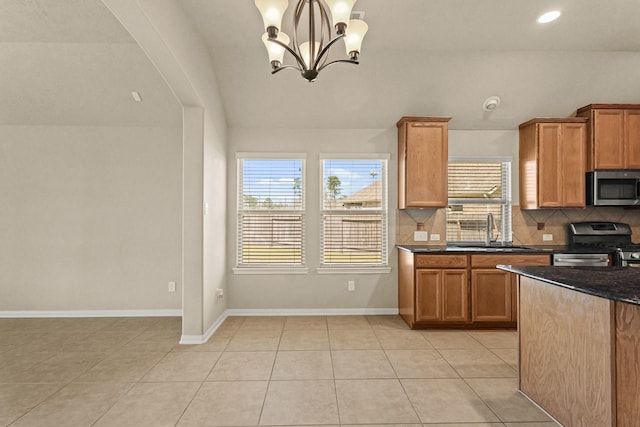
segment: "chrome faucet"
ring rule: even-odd
[[[489,246],[493,240],[493,235],[494,219],[492,213],[488,213],[487,216],[486,232],[485,245]]]

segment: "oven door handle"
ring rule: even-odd
[[[555,258],[554,261],[564,262],[581,263],[591,263],[600,261],[603,262],[607,262],[609,261],[608,257],[603,257],[581,258],[575,258],[571,257],[573,258]]]

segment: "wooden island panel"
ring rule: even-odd
[[[521,276],[519,298],[520,390],[565,426],[616,426],[615,392],[611,386],[615,378],[614,303],[609,300],[589,295]]]
[[[640,419],[640,306],[620,302],[616,302],[616,359],[617,373],[616,377],[617,411],[617,426],[636,426]]]

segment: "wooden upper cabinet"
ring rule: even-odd
[[[588,132],[587,170],[618,169],[640,169],[640,105],[632,104],[593,104],[580,108],[577,112],[578,116],[588,118]]]
[[[415,209],[445,207],[448,201],[447,190],[448,144],[448,122],[451,118],[434,118],[404,117],[397,122],[398,132],[398,183],[399,187],[398,198],[398,209]]]
[[[640,169],[640,109],[633,110],[625,110],[625,116],[624,120],[625,124],[625,140],[627,141],[626,150],[626,157],[627,163],[626,165],[628,169]]]
[[[573,207],[585,207],[586,140],[586,118],[569,118],[567,119],[534,119],[520,125],[520,209],[556,208]]]

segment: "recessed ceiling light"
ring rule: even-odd
[[[537,22],[543,24],[551,22],[555,20],[561,15],[561,11],[553,10],[555,11],[550,11],[546,13],[545,13],[538,17]]]
[[[142,100],[139,92],[135,91],[132,91],[131,94],[133,99],[137,102],[141,102]]]

